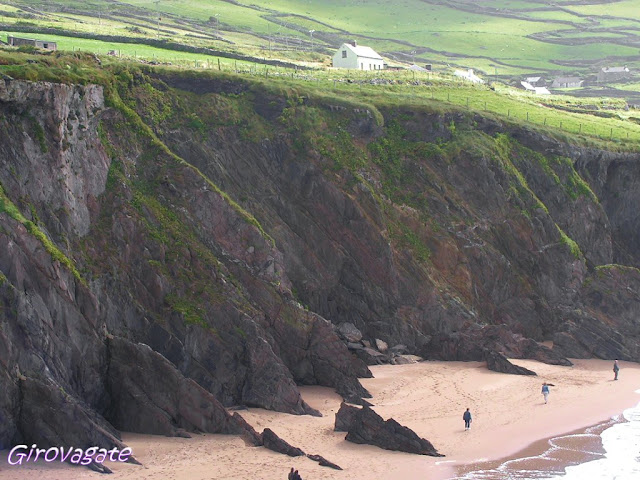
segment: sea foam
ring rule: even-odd
[[[640,403],[635,407],[625,410],[621,416],[615,417],[608,422],[586,429],[584,433],[564,435],[549,439],[546,450],[536,455],[514,458],[488,468],[470,471],[455,477],[459,480],[611,480],[640,480]]]

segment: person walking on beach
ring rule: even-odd
[[[544,397],[544,401],[546,405],[548,402],[549,390],[549,386],[545,381],[542,386],[542,394]]]
[[[614,362],[613,368],[614,376],[614,380],[618,380],[618,374],[620,369],[618,364],[618,360],[616,359]]]
[[[463,419],[465,423],[465,430],[469,430],[472,419],[472,417],[469,408],[467,408],[463,415]]]
[[[302,479],[297,470],[294,471],[294,468],[292,467],[288,475],[288,480],[302,480]]]

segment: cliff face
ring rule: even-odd
[[[638,255],[633,210],[638,156],[573,148],[539,136],[468,115],[394,109],[373,112],[367,108],[306,97],[294,91],[277,92],[235,79],[137,74],[119,76],[117,94],[100,88],[0,79],[0,219],[0,420],[0,448],[22,440],[41,444],[114,445],[119,442],[117,429],[175,435],[184,430],[237,433],[243,429],[223,408],[239,403],[298,414],[315,413],[300,397],[297,384],[330,385],[352,402],[368,396],[356,378],[371,374],[335,333],[334,326],[347,321],[356,325],[368,340],[380,339],[431,358],[482,359],[489,350],[561,363],[564,356],[593,356],[638,360]],[[33,429],[32,419],[50,417],[60,426],[74,418],[79,428]],[[554,352],[535,342],[554,339]]]

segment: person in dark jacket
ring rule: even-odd
[[[614,362],[613,368],[614,376],[614,380],[618,380],[618,373],[620,369],[618,364],[618,360],[616,359]]]
[[[471,413],[469,409],[470,408],[467,408],[463,415],[463,419],[465,423],[465,430],[469,430],[472,419]]]

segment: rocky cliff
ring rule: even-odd
[[[299,397],[298,384],[331,386],[352,403],[369,395],[356,379],[370,374],[366,365],[350,352],[334,327],[347,321],[357,327],[366,341],[380,340],[430,358],[483,360],[489,352],[566,364],[566,357],[594,356],[638,361],[639,264],[635,208],[638,156],[574,147],[544,135],[465,113],[401,107],[366,106],[232,77],[121,69],[102,86],[36,82],[5,78],[0,81],[0,387],[0,449],[17,442],[84,445],[117,445],[119,430],[177,435],[187,431],[240,433],[244,427],[223,408],[240,404],[299,414],[317,414]],[[47,418],[51,428],[34,428],[33,418]],[[62,428],[73,418],[78,428]],[[540,343],[552,339],[553,351]]]

